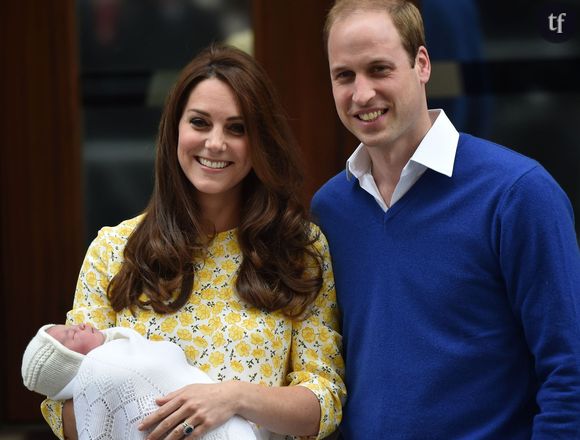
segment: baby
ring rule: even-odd
[[[150,341],[132,329],[116,327],[100,331],[88,324],[72,325],[49,325],[42,326],[29,343],[23,355],[22,370],[24,385],[29,389],[55,400],[73,400],[78,435],[80,440],[98,437],[121,439],[145,439],[147,432],[138,431],[137,427],[143,418],[158,409],[154,399],[191,383],[214,383],[208,375],[188,363],[184,353],[178,345],[167,341]],[[257,440],[251,424],[239,416],[234,416],[223,425],[204,435],[201,440]]]

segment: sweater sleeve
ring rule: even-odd
[[[79,274],[74,297],[73,308],[67,315],[67,324],[90,323],[101,330],[115,325],[115,313],[110,306],[107,296],[106,290],[111,278],[119,270],[124,244],[122,229],[103,228],[88,249]],[[62,413],[63,401],[58,401],[47,399],[41,403],[41,413],[56,436],[63,440]]]
[[[346,397],[345,385],[343,381],[344,371],[344,364],[342,354],[342,341],[339,331],[339,321],[334,282],[327,242],[321,232],[315,246],[323,254],[323,285],[308,317],[304,320],[294,322],[292,337],[291,362],[292,370],[287,377],[289,385],[299,385],[309,388],[318,398],[321,408],[321,416],[319,432],[317,438],[324,438],[333,432],[338,426],[342,417],[342,406]]]
[[[497,223],[500,262],[508,293],[516,319],[520,320],[527,343],[535,361],[535,370],[538,381],[537,402],[540,412],[534,417],[533,440],[552,438],[571,439],[580,438],[580,254],[574,227],[572,208],[566,195],[546,171],[538,166],[525,174],[505,193],[498,210]]]

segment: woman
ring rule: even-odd
[[[233,47],[213,46],[202,52],[184,68],[166,102],[159,129],[155,174],[156,180],[151,200],[142,215],[111,228],[103,228],[89,248],[80,273],[72,309],[67,315],[67,324],[87,322],[101,328],[116,326],[131,327],[150,339],[169,340],[181,346],[191,363],[205,371],[217,384],[191,384],[158,400],[159,410],[144,419],[141,429],[150,431],[148,439],[179,439],[193,432],[197,438],[237,414],[258,425],[260,438],[277,438],[275,434],[324,438],[339,425],[345,393],[334,284],[326,240],[309,220],[299,198],[302,181],[297,158],[298,150],[273,88],[263,69],[249,56]],[[72,404],[46,400],[41,409],[56,435],[75,438]]]

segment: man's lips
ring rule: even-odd
[[[366,112],[362,112],[355,114],[356,118],[365,122],[372,122],[376,120],[387,112],[387,109],[377,109],[379,110],[375,110]]]

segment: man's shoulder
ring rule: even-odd
[[[487,163],[495,165],[501,168],[509,167],[515,169],[529,170],[539,165],[537,161],[515,150],[490,140],[464,133],[460,133],[458,149],[459,158],[463,159],[462,154],[469,158],[477,160],[480,163],[487,164]]]
[[[457,175],[464,183],[476,185],[479,189],[484,187],[493,192],[505,194],[517,194],[532,201],[538,202],[542,199],[541,195],[545,195],[544,203],[548,203],[557,198],[569,203],[567,195],[554,178],[539,162],[516,151],[488,140],[462,134],[460,138],[457,160]]]
[[[322,202],[327,199],[336,197],[339,194],[343,194],[345,189],[352,184],[352,180],[356,180],[355,176],[349,180],[347,177],[346,171],[342,170],[342,171],[338,173],[325,182],[315,193],[313,197],[313,204]]]
[[[512,184],[532,171],[536,174],[543,174],[548,175],[547,171],[535,160],[513,149],[492,141],[467,134],[461,132],[457,152],[455,170],[471,181],[474,175],[478,175],[486,181],[492,180],[499,184],[503,182],[508,185]]]

